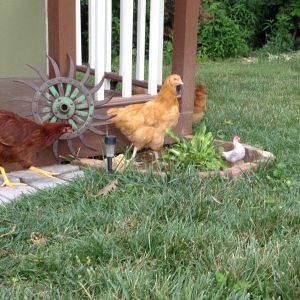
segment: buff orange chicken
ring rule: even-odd
[[[122,108],[112,108],[107,111],[108,116],[111,117],[111,120],[120,131],[132,142],[134,147],[133,154],[131,159],[135,158],[137,151],[143,148],[149,148],[153,150],[157,160],[158,157],[158,151],[163,147],[165,134],[165,129],[174,127],[177,124],[179,117],[178,91],[183,84],[180,76],[176,74],[172,74],[166,78],[158,94],[154,99],[142,104],[135,104]]]

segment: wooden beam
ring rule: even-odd
[[[48,48],[49,54],[58,64],[62,75],[64,76],[68,75],[69,63],[67,55],[68,54],[72,57],[75,62],[76,58],[76,2],[73,0],[48,0]],[[49,73],[50,77],[54,77],[54,73],[51,67],[49,67]]]
[[[184,123],[181,123],[183,127],[177,129],[178,133],[184,135],[192,134],[192,115],[194,103],[195,75],[197,40],[199,10],[200,0],[175,0],[174,28],[173,37],[173,54],[172,73],[178,73],[182,78],[184,85],[180,107],[182,116],[186,115]]]

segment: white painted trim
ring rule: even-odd
[[[121,0],[120,11],[121,11],[120,24],[120,67],[121,73],[123,77],[122,84],[122,97],[130,97],[132,94],[132,50],[133,28],[133,0]]]
[[[81,32],[81,0],[75,0],[76,2],[76,64],[78,65],[82,65],[82,51]]]
[[[107,72],[111,72],[111,53],[112,33],[112,0],[106,0],[106,4],[105,23],[105,50],[105,71]],[[105,89],[108,90],[110,89],[110,80],[105,80],[104,85]]]
[[[97,16],[95,24],[95,47],[96,51],[95,60],[95,84],[98,84],[101,80],[104,74],[105,68],[105,14],[106,10],[105,9],[105,1],[98,1],[100,0],[96,1],[95,10],[96,16]],[[97,101],[103,100],[104,98],[104,85],[102,85],[102,86],[96,94],[95,96]]]
[[[138,10],[137,23],[137,47],[136,68],[136,79],[140,80],[144,80],[145,57],[145,41],[146,19],[146,0],[138,0],[138,7],[137,12]]]
[[[96,0],[89,0],[88,5],[88,27],[89,47],[89,63],[92,68],[95,68],[95,57],[96,53],[95,42],[95,29],[96,23],[95,25],[96,19],[96,8],[95,6]]]
[[[149,61],[148,84],[148,93],[151,95],[156,95],[157,93],[158,71],[158,53],[159,49],[158,45],[159,25],[159,11],[160,3],[156,0],[151,0],[150,9],[150,27],[149,50]]]
[[[164,32],[164,0],[158,0],[159,2],[160,7],[159,8],[159,25],[158,44],[158,67],[157,69],[158,73],[157,78],[157,82],[158,84],[162,84],[163,70],[163,52]]]

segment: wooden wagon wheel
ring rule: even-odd
[[[74,155],[75,152],[72,139],[77,138],[88,148],[95,150],[85,142],[83,134],[88,130],[98,135],[102,136],[106,133],[95,128],[92,123],[94,119],[106,121],[107,115],[95,115],[95,104],[94,95],[101,87],[104,81],[104,76],[101,81],[90,90],[85,86],[90,74],[90,68],[89,65],[81,81],[75,79],[75,66],[73,61],[69,55],[70,66],[68,77],[62,77],[58,66],[54,60],[48,56],[50,62],[55,72],[55,78],[51,79],[44,73],[33,66],[29,65],[39,76],[43,82],[41,86],[37,86],[34,82],[23,80],[16,80],[26,85],[33,89],[35,92],[33,99],[25,97],[14,98],[14,100],[30,102],[32,109],[32,115],[35,121],[40,124],[48,122],[68,122],[73,127],[73,133],[67,133],[61,136],[59,140],[66,140],[71,153]],[[53,152],[56,158],[58,158],[58,140],[53,144]],[[98,108],[109,102],[111,98],[99,102]]]

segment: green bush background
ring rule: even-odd
[[[222,1],[210,0],[200,0],[200,15],[198,29],[198,48],[197,55],[199,60],[214,59],[212,60],[241,56],[246,56],[255,51],[262,53],[274,53],[294,51],[300,48],[300,0],[226,0]],[[164,60],[165,64],[170,64],[172,56],[173,17],[174,9],[174,0],[165,0]],[[119,1],[113,1],[113,24],[112,47],[113,58],[117,58],[119,51],[119,30],[120,24],[119,20],[120,10],[120,5]],[[82,27],[83,49],[83,57],[84,61],[88,61],[88,0],[81,0],[82,6]],[[146,20],[147,33],[149,33],[149,1],[147,1],[147,22]],[[136,9],[137,1],[134,1],[134,24],[136,25],[137,14]],[[134,27],[134,47],[136,42],[136,26]],[[150,36],[146,33],[146,45]]]

